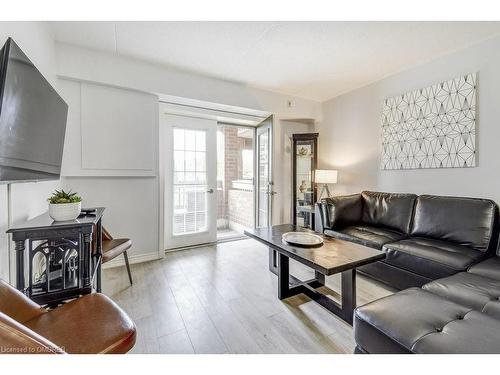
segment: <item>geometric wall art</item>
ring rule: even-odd
[[[382,145],[381,170],[439,168],[464,168],[476,166],[476,138],[477,74],[473,73],[447,81],[390,98],[384,99],[381,124],[382,128]]]

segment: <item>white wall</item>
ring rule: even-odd
[[[58,84],[60,93],[69,106],[62,170],[63,184],[65,189],[76,191],[83,197],[83,207],[106,206],[103,223],[115,238],[125,237],[132,239],[133,245],[130,254],[134,261],[139,261],[155,259],[158,253],[158,181],[157,177],[158,133],[158,101],[156,96],[134,91],[106,86],[59,79]]]
[[[61,176],[68,176],[136,176],[153,177],[157,175],[158,121],[159,110],[157,96],[135,91],[102,85],[59,79],[58,83],[59,93],[69,105]]]
[[[166,95],[270,112],[276,115],[275,132],[279,134],[280,142],[288,125],[283,119],[297,118],[320,119],[321,111],[320,103],[248,87],[244,85],[211,78],[115,55],[57,43],[57,74],[60,79],[95,83],[136,90],[157,95]],[[92,177],[92,173],[85,173],[87,177],[78,178],[72,173],[72,178],[64,178],[64,185],[83,194],[85,205],[102,205],[108,207],[103,220],[114,236],[127,236],[132,237],[134,244],[129,256],[134,262],[154,258],[158,253],[158,212],[159,198],[157,177],[151,178],[135,177],[131,178],[106,176]],[[275,187],[278,192],[290,189],[288,181],[284,181],[282,158],[278,158],[276,168]],[[283,219],[282,208],[286,194],[279,192],[274,201],[277,212],[277,220],[289,221],[288,215]],[[130,206],[129,214],[125,214],[125,206]],[[134,216],[134,210],[140,210],[140,216]],[[146,151],[137,149],[137,154]],[[77,106],[78,99],[73,98]],[[290,100],[293,106],[287,105]]]
[[[272,112],[280,118],[319,118],[321,110],[320,103],[309,100],[252,88],[245,85],[195,74],[176,69],[110,54],[58,43],[57,48],[57,76],[96,82],[130,88],[146,92],[174,96]],[[292,100],[292,108],[288,107],[287,100]]]
[[[156,177],[65,177],[62,184],[67,188],[79,192],[83,198],[83,205],[87,207],[106,207],[103,218],[103,225],[116,238],[131,238],[133,246],[129,253],[134,262],[151,260],[158,258],[158,216],[159,212],[158,201],[158,183]]]
[[[280,176],[282,189],[281,187],[279,194],[281,199],[280,207],[276,207],[279,211],[279,218],[278,222],[283,223],[291,223],[292,221],[291,213],[292,207],[292,163],[292,135],[300,133],[314,133],[314,124],[295,121],[282,121],[282,127],[279,133],[279,139],[273,144],[279,148],[278,154],[281,155],[280,168],[281,172]]]
[[[33,62],[51,84],[55,86],[55,47],[50,29],[44,22],[0,22],[0,43],[3,44],[8,36],[12,37],[15,41]],[[46,211],[47,207],[46,199],[55,188],[59,186],[59,181],[52,182],[26,183],[12,184],[12,194],[13,220],[14,224],[26,220]],[[8,240],[5,234],[7,227],[7,185],[0,185],[0,278],[9,280],[8,249]]]
[[[500,201],[500,104],[500,38],[497,37],[469,48],[438,59],[410,70],[395,75],[323,103],[323,120],[317,127],[319,134],[320,168],[338,169],[340,183],[335,186],[335,192],[340,193],[358,192],[364,189],[372,189],[395,192],[406,192],[485,197]],[[468,73],[479,72],[478,85],[478,115],[477,129],[478,167],[467,169],[439,169],[383,171],[379,170],[381,134],[380,118],[383,99],[415,89],[421,88]]]

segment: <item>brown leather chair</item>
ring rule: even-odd
[[[136,339],[136,329],[134,323],[123,310],[105,295],[98,293],[86,295],[65,304],[53,310],[48,310],[35,303],[0,278],[0,353],[19,354],[59,354],[63,353],[84,354],[114,353],[121,354],[128,352],[134,346]]]
[[[129,280],[131,285],[133,284],[128,257],[127,250],[132,247],[132,242],[129,238],[114,239],[108,231],[103,227],[102,230],[102,262],[103,264],[115,258],[121,254],[123,254],[128,274]]]

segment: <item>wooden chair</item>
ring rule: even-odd
[[[128,274],[129,280],[131,285],[133,285],[132,275],[131,274],[127,251],[132,246],[132,242],[129,238],[114,239],[108,231],[102,226],[102,262],[103,264],[110,261],[120,255],[123,254]]]

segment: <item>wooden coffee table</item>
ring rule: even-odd
[[[268,246],[273,250],[277,252],[278,296],[280,300],[302,293],[306,295],[328,310],[352,325],[353,321],[353,311],[356,306],[356,268],[385,258],[385,253],[381,251],[353,243],[329,237],[323,235],[324,243],[321,247],[309,248],[290,246],[282,241],[282,233],[297,231],[313,232],[290,224],[284,224],[271,227],[259,228],[245,231],[246,235]],[[341,297],[342,301],[340,305],[324,294],[320,293],[315,289],[325,285],[325,276],[341,273]],[[307,281],[301,281],[290,275],[289,270],[289,262],[290,258],[313,269],[315,273],[315,278]]]

